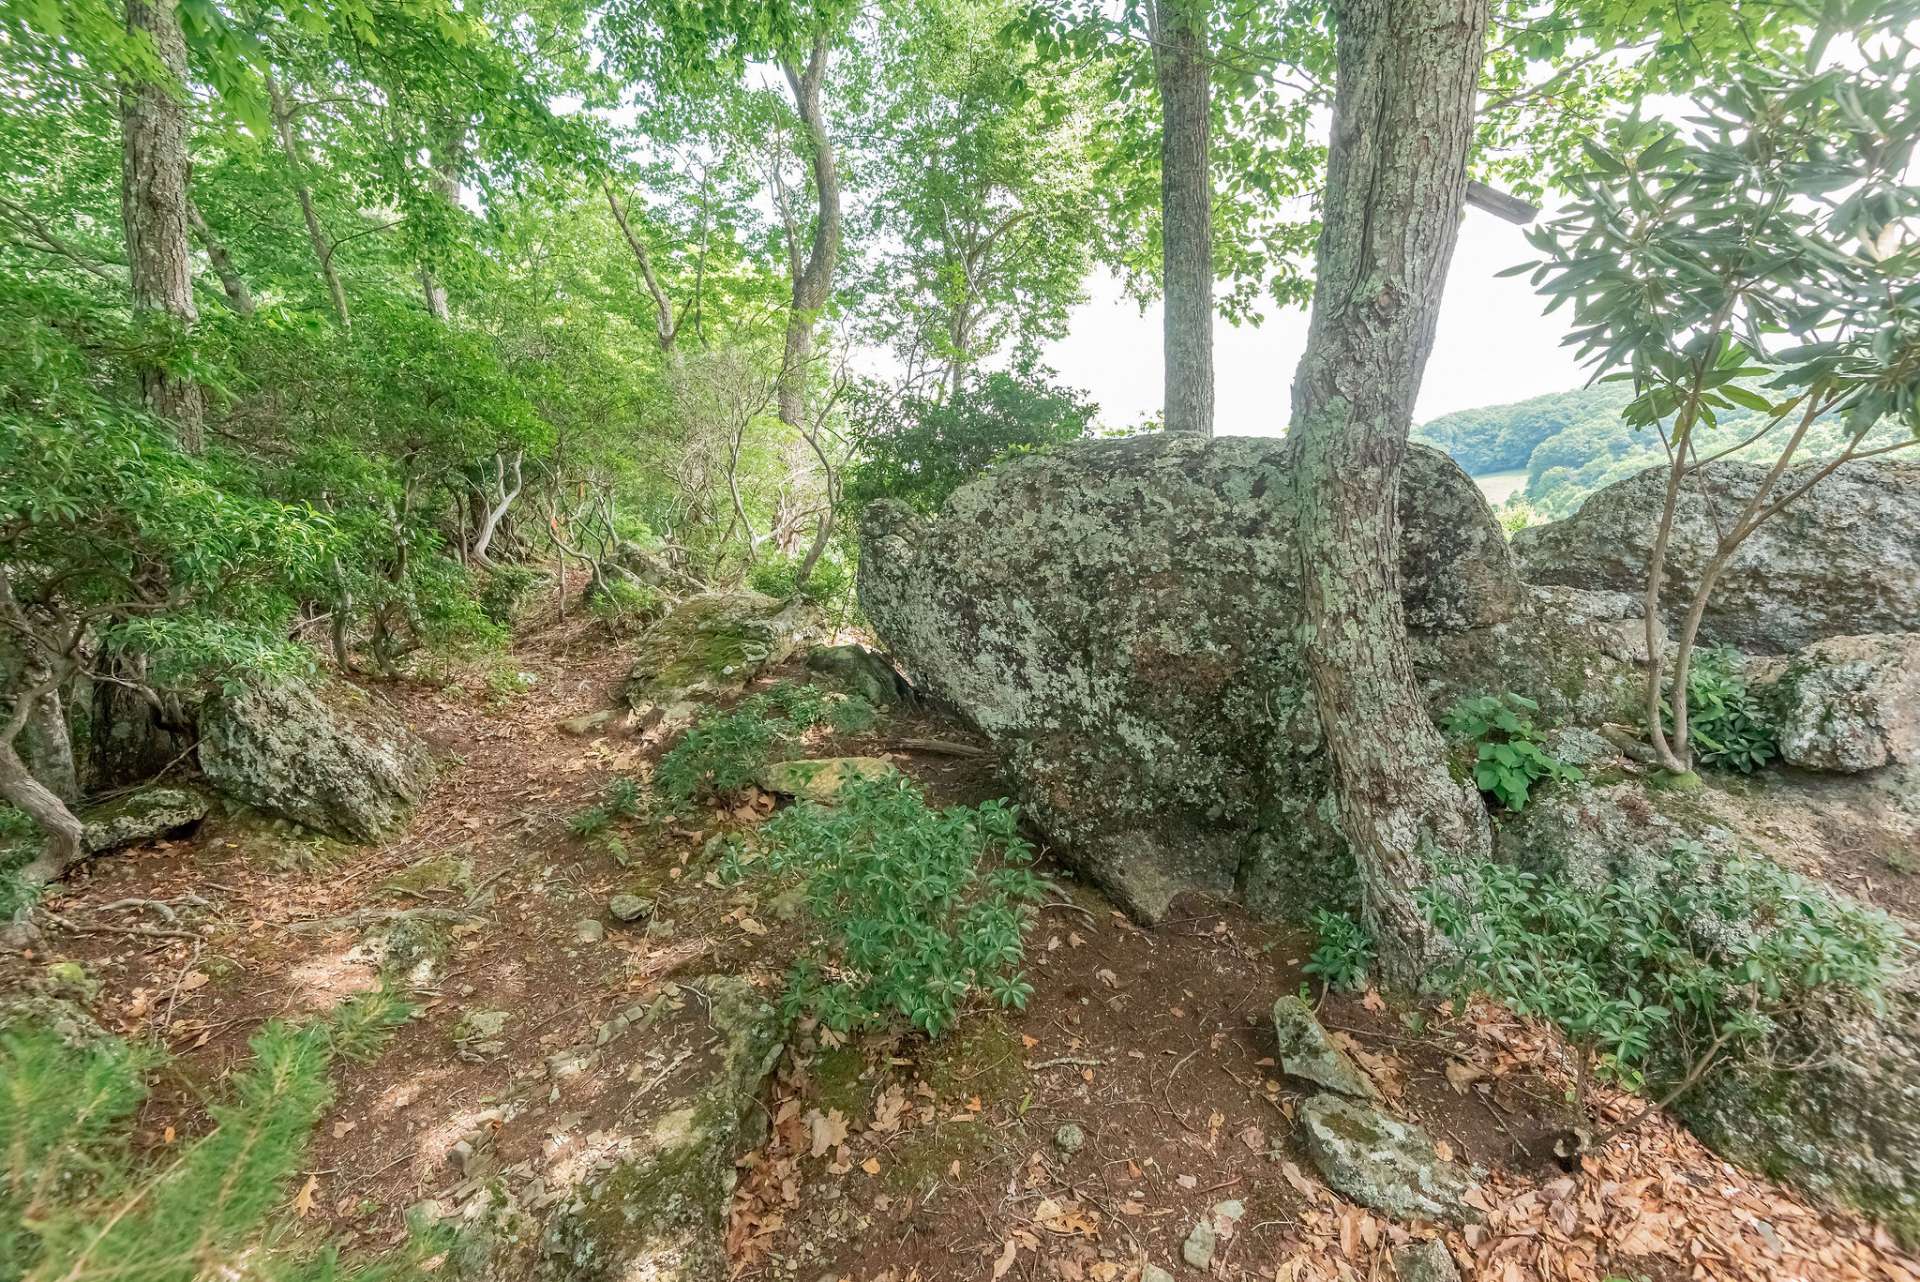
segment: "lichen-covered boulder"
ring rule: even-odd
[[[1866,632],[1920,632],[1920,462],[1871,460],[1840,467],[1744,541],[1709,598],[1702,625],[1705,637],[1759,654],[1787,654],[1823,638]],[[1665,468],[1655,468],[1597,491],[1571,518],[1519,531],[1512,545],[1528,581],[1592,589],[1642,592],[1667,484]],[[1698,471],[1683,484],[1667,560],[1665,605],[1676,620],[1714,549],[1722,523],[1751,498],[1767,469],[1753,464],[1717,463]],[[1782,494],[1810,479],[1812,464],[1792,469],[1779,481]]]
[[[164,786],[155,786],[137,790],[121,798],[82,810],[78,816],[83,822],[83,845],[88,854],[107,853],[188,828],[206,818],[210,807],[208,797],[192,789]]]
[[[916,686],[961,713],[991,741],[1027,814],[1060,849],[1138,915],[1155,919],[1182,889],[1241,894],[1262,913],[1292,916],[1351,895],[1321,735],[1298,630],[1303,611],[1285,444],[1264,438],[1195,439],[1161,435],[1087,444],[1011,460],[957,491],[932,521],[885,502],[862,514],[859,589],[865,612]],[[1469,691],[1507,688],[1538,697],[1548,715],[1604,715],[1635,702],[1632,603],[1620,594],[1535,593],[1520,582],[1500,530],[1474,484],[1443,454],[1412,449],[1401,488],[1401,571],[1418,672],[1436,708]]]
[[[336,681],[319,686],[295,682],[253,685],[209,699],[200,716],[199,763],[208,782],[221,794],[341,840],[374,841],[401,825],[424,795],[435,771],[429,748],[394,711],[349,683]]]
[[[1840,773],[1856,773],[1891,765],[1920,763],[1920,634],[1833,637],[1810,645],[1791,658],[1764,689],[1775,714],[1777,740],[1783,760],[1803,768]]]
[[[679,724],[689,719],[700,704],[715,695],[743,688],[766,668],[780,662],[821,635],[825,628],[819,612],[798,599],[784,603],[754,590],[740,589],[692,596],[683,601],[640,637],[625,686],[625,697],[640,728]]]
[[[886,779],[899,773],[891,763],[875,757],[840,757],[782,761],[766,763],[755,772],[755,783],[765,791],[825,805],[837,804],[843,789],[853,782]]]
[[[559,1282],[726,1282],[730,1275],[724,1240],[739,1157],[756,1142],[764,1126],[764,1111],[756,1104],[760,1087],[782,1051],[782,1027],[776,1012],[742,979],[724,975],[695,982],[719,1044],[698,1090],[657,1116],[627,1143],[622,1158],[555,1208],[541,1240],[541,1276]]]
[[[1467,1222],[1480,1218],[1465,1198],[1474,1183],[1465,1170],[1441,1158],[1432,1139],[1419,1127],[1393,1117],[1378,1106],[1332,1094],[1318,1094],[1307,1101],[1300,1111],[1307,1150],[1330,1187],[1353,1201],[1398,1219]]]
[[[857,643],[832,646],[817,646],[810,651],[806,661],[808,670],[825,678],[848,694],[857,696],[878,707],[891,707],[911,700],[914,695],[912,687],[885,656]]]

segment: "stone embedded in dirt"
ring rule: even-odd
[[[1085,1134],[1081,1127],[1074,1123],[1068,1122],[1063,1124],[1056,1129],[1054,1136],[1054,1145],[1064,1154],[1070,1155],[1079,1151],[1085,1145]]]
[[[620,709],[603,709],[583,714],[561,721],[558,726],[563,732],[573,736],[584,737],[601,731],[611,726],[622,713]]]
[[[1397,1219],[1476,1221],[1479,1214],[1463,1200],[1473,1184],[1464,1171],[1439,1157],[1432,1139],[1419,1127],[1394,1118],[1378,1107],[1326,1092],[1308,1099],[1301,1112],[1307,1149],[1329,1186],[1349,1199]]]
[[[1702,625],[1704,634],[1757,654],[1786,654],[1823,638],[1867,632],[1920,632],[1920,463],[1872,459],[1840,468],[1742,543],[1709,597]],[[1590,494],[1573,517],[1516,532],[1512,546],[1525,576],[1533,582],[1641,593],[1665,495],[1667,469],[1659,466]],[[1721,520],[1748,501],[1767,469],[1761,465],[1719,462],[1695,472],[1682,487],[1667,564],[1665,606],[1676,622],[1718,541]],[[1812,475],[1813,463],[1787,471],[1775,493],[1787,493]]]
[[[1171,1273],[1156,1264],[1148,1263],[1142,1266],[1139,1282],[1175,1282]]]
[[[350,683],[335,681],[318,686],[302,683],[254,685],[210,699],[200,715],[199,763],[209,783],[222,794],[327,835],[346,840],[374,841],[401,824],[425,793],[435,770],[426,745],[390,710]]]
[[[85,849],[90,854],[106,853],[185,829],[205,819],[210,809],[209,798],[195,790],[166,786],[154,786],[140,789],[116,800],[80,811]]]
[[[576,938],[580,943],[592,944],[602,942],[605,936],[605,928],[603,923],[597,919],[588,918],[577,921],[574,928]]]
[[[1182,1257],[1190,1267],[1203,1271],[1210,1270],[1218,1244],[1218,1235],[1210,1223],[1203,1220],[1195,1224],[1182,1245]]]
[[[1261,915],[1303,918],[1317,905],[1341,906],[1351,867],[1332,802],[1331,777],[1300,641],[1302,608],[1291,479],[1283,442],[1254,438],[1191,439],[1165,435],[1087,443],[1010,460],[958,490],[934,519],[882,501],[861,514],[860,599],[878,634],[925,692],[956,710],[990,741],[1029,821],[1136,916],[1157,919],[1180,891],[1239,895]],[[1422,690],[1436,709],[1484,686],[1489,672],[1541,702],[1544,719],[1625,719],[1637,704],[1643,628],[1628,594],[1529,589],[1520,579],[1503,535],[1474,483],[1443,455],[1417,446],[1408,455],[1401,490],[1401,574]]]
[[[630,893],[612,896],[608,902],[608,913],[617,921],[624,923],[638,922],[650,916],[654,910],[654,902],[646,897]]]
[[[889,707],[913,700],[913,688],[887,658],[878,652],[857,644],[815,647],[808,654],[806,662],[809,671],[822,675],[844,692],[861,698],[877,707]]]
[[[1775,676],[1761,687],[1774,710],[1777,740],[1783,760],[1802,768],[1839,773],[1858,773],[1890,765],[1920,763],[1920,634],[1843,636],[1820,641],[1796,653]]]
[[[782,1026],[776,1011],[741,978],[721,975],[691,982],[705,1000],[704,1016],[719,1041],[715,1062],[694,1092],[620,1141],[620,1159],[608,1169],[594,1171],[557,1205],[540,1239],[541,1277],[556,1282],[601,1282],[613,1278],[672,1280],[676,1282],[724,1282],[731,1276],[724,1241],[739,1157],[756,1144],[765,1125],[765,1110],[757,1105],[760,1087],[782,1051]]]
[[[1380,1095],[1372,1080],[1336,1045],[1305,1002],[1296,995],[1285,995],[1276,1001],[1273,1008],[1273,1018],[1278,1045],[1278,1063],[1285,1073],[1342,1094],[1377,1101]]]
[[[870,757],[843,757],[773,762],[765,764],[756,772],[755,783],[765,791],[827,805],[835,804],[844,786],[857,780],[885,779],[898,773],[896,768],[884,760]]]
[[[640,637],[623,695],[641,729],[676,725],[691,719],[701,702],[714,695],[742,689],[770,665],[777,664],[826,630],[820,612],[799,598],[785,603],[747,588],[690,596]]]
[[[1454,1261],[1444,1242],[1437,1238],[1393,1248],[1391,1255],[1394,1277],[1400,1282],[1460,1282],[1460,1276]]]
[[[467,1062],[482,1062],[505,1052],[506,1044],[501,1035],[511,1020],[510,1012],[502,1010],[480,1009],[465,1011],[453,1031],[453,1040],[457,1057]]]

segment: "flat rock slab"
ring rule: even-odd
[[[1329,1093],[1313,1096],[1302,1109],[1306,1146],[1327,1184],[1349,1199],[1397,1219],[1467,1222],[1480,1218],[1464,1199],[1473,1184],[1464,1170],[1440,1158],[1431,1139],[1421,1128],[1394,1118],[1376,1106]]]
[[[79,816],[83,824],[83,842],[88,854],[101,854],[124,848],[189,827],[203,820],[209,814],[210,802],[204,794],[189,789],[160,786],[144,788],[117,800],[82,811]]]
[[[898,773],[895,767],[882,759],[870,757],[845,757],[785,761],[768,763],[756,772],[755,782],[765,791],[830,805],[835,803],[846,786],[854,781],[890,778]]]
[[[1371,1079],[1336,1045],[1305,1002],[1297,996],[1289,995],[1275,1001],[1273,1016],[1278,1045],[1278,1063],[1285,1073],[1340,1094],[1377,1102],[1380,1094]]]

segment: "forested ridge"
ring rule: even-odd
[[[0,1281],[927,1282],[1920,1280],[1920,279],[1920,6],[1913,0],[1311,0],[13,0],[0,7]],[[1524,225],[1522,274],[1591,381],[1583,390],[1412,422],[1464,218]],[[1118,425],[1045,363],[1103,272],[1162,317],[1160,412]],[[1284,438],[1215,437],[1214,326],[1309,308]],[[1527,487],[1495,516],[1467,474],[1523,471]]]

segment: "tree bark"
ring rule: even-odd
[[[124,83],[119,94],[123,139],[122,208],[134,312],[161,313],[189,332],[197,321],[188,244],[188,125],[184,102],[187,55],[174,0],[126,0],[126,22],[130,34],[147,36],[167,74],[165,83]],[[198,454],[204,446],[205,393],[196,383],[155,365],[141,369],[143,401],[152,412],[172,422],[181,448]]]
[[[431,149],[433,184],[435,190],[450,208],[458,209],[459,199],[459,178],[466,154],[466,127],[464,123],[448,127]],[[445,286],[429,261],[421,266],[421,277],[425,302],[430,315],[444,323],[450,319],[448,296]]]
[[[293,124],[291,105],[283,95],[272,72],[264,74],[271,112],[283,153],[294,173],[296,195],[318,265],[327,288],[336,319],[343,330],[351,330],[351,318],[344,287],[333,261],[335,245],[328,237],[319,218],[310,182],[311,169],[304,147]]]
[[[249,287],[234,265],[229,251],[206,221],[197,205],[189,198],[187,205],[187,216],[195,236],[201,243],[230,303],[237,314],[250,319],[255,313],[255,304]]]
[[[817,314],[828,300],[842,237],[842,215],[837,160],[824,115],[821,92],[830,56],[826,35],[817,36],[804,69],[789,61],[783,67],[806,138],[816,198],[815,226],[810,249],[804,261],[795,264],[782,370],[778,393],[778,414],[783,423],[806,431],[806,388]]]
[[[678,326],[671,304],[654,270],[649,252],[644,242],[634,232],[610,182],[603,184],[609,207],[640,269],[645,287],[656,309],[655,324],[657,342],[662,353],[670,352],[677,336]]]
[[[1163,284],[1164,426],[1166,431],[1212,436],[1215,397],[1212,349],[1213,301],[1210,158],[1210,54],[1207,36],[1208,0],[1156,0],[1150,8],[1155,73],[1162,111],[1161,167]]]
[[[1411,892],[1432,879],[1436,857],[1483,857],[1491,845],[1486,811],[1474,788],[1450,777],[1441,739],[1415,683],[1399,577],[1397,495],[1415,397],[1432,344],[1445,277],[1458,233],[1489,0],[1340,0],[1336,5],[1337,90],[1309,340],[1294,382],[1290,446],[1307,617],[1307,659],[1334,770],[1341,825],[1358,865],[1366,922],[1376,940],[1382,979],[1416,986],[1447,948],[1433,933]]]
[[[499,490],[498,503],[494,502],[491,494],[486,496],[488,504],[471,547],[470,557],[483,566],[492,566],[489,551],[492,540],[501,522],[522,490],[522,466],[524,450],[516,450],[512,460],[512,482],[509,486],[503,454],[495,454],[495,480]]]

